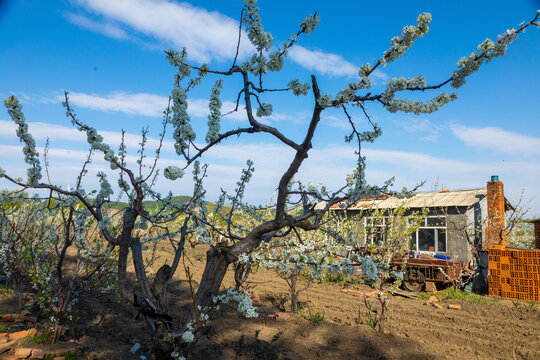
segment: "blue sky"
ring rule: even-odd
[[[60,102],[64,90],[70,91],[72,103],[81,120],[97,128],[114,147],[118,146],[120,129],[125,129],[131,154],[135,156],[141,127],[150,126],[150,137],[155,139],[161,128],[161,115],[170,93],[174,70],[164,59],[163,49],[187,47],[192,64],[209,63],[211,68],[227,70],[234,55],[239,16],[242,5],[240,1],[206,1],[189,2],[138,0],[101,0],[45,1],[19,0],[0,2],[0,95],[3,99],[14,93],[21,99],[28,122],[40,148],[49,136],[51,143],[50,171],[53,181],[66,186],[73,183],[88,146],[66,118]],[[539,80],[540,30],[532,28],[512,43],[506,56],[494,60],[472,75],[458,92],[459,98],[432,115],[391,114],[369,103],[366,108],[383,129],[383,137],[363,147],[368,163],[367,175],[370,182],[379,184],[395,175],[397,189],[427,180],[423,190],[476,188],[483,187],[491,175],[497,174],[504,181],[507,197],[512,201],[519,200],[523,188],[533,217],[540,212],[540,163]],[[381,56],[388,47],[391,38],[400,34],[403,26],[415,23],[418,14],[429,11],[433,17],[429,34],[418,40],[405,56],[373,75],[374,90],[381,90],[391,77],[424,75],[430,84],[446,80],[461,57],[470,54],[487,37],[495,39],[497,35],[534,17],[540,1],[435,1],[338,2],[318,1],[291,2],[260,0],[264,29],[271,32],[279,45],[307,15],[316,11],[321,18],[318,28],[308,37],[303,37],[286,61],[283,72],[268,77],[267,86],[282,87],[295,77],[307,82],[311,73],[316,75],[322,91],[334,94],[356,78],[358,67]],[[280,175],[291,159],[293,153],[268,136],[256,135],[229,140],[209,153],[204,160],[211,165],[206,185],[210,201],[216,198],[220,188],[232,190],[248,157],[255,162],[256,171],[246,194],[247,200],[260,204],[271,197]],[[344,115],[337,111],[325,111],[311,154],[297,178],[305,182],[324,183],[333,188],[339,187],[355,165],[353,148],[342,141],[347,131]],[[289,93],[266,98],[274,105],[274,115],[266,121],[296,140],[301,138],[313,105],[312,96],[296,98]],[[13,175],[21,176],[26,172],[23,157],[10,119],[4,109],[0,114],[0,166]],[[207,98],[216,77],[211,77],[190,95],[190,114],[200,142],[206,134]],[[157,185],[159,191],[189,194],[191,185],[187,179],[174,182],[162,179]],[[237,94],[239,79],[227,79],[222,95],[224,112],[229,109]],[[94,172],[108,169],[99,155],[94,161],[86,182],[88,189],[97,186]],[[222,129],[235,128],[247,123],[241,112],[222,119]],[[173,152],[170,135],[163,156],[162,166],[183,163]],[[250,47],[245,42],[240,51],[242,61],[249,55]],[[2,181],[0,187],[8,187],[9,183]]]

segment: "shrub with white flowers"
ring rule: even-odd
[[[74,305],[83,291],[111,288],[114,283],[115,263],[111,257],[111,250],[104,239],[100,238],[88,216],[84,208],[76,209],[76,204],[65,198],[57,198],[41,199],[37,197],[29,197],[24,193],[1,192],[0,197],[0,273],[12,281],[13,288],[19,295],[23,291],[35,292],[35,298],[41,312],[53,319],[56,326],[72,319]]]

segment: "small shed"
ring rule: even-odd
[[[501,219],[504,225],[504,212],[513,208],[504,196],[503,185],[497,178],[488,183],[486,188],[463,190],[444,190],[426,193],[419,193],[412,198],[404,200],[393,196],[388,196],[362,200],[345,210],[348,216],[359,215],[366,227],[370,219],[370,212],[376,209],[382,210],[395,209],[405,202],[409,213],[418,212],[427,208],[427,215],[417,232],[412,234],[411,250],[422,251],[431,251],[448,256],[455,260],[468,262],[473,259],[472,248],[480,249],[487,243],[486,233],[494,232],[494,223],[499,225],[500,221],[488,221],[488,216]],[[360,245],[366,245],[377,240],[367,236],[363,239],[359,239]],[[331,210],[336,211],[344,211],[336,204]],[[497,198],[498,202],[493,200]]]

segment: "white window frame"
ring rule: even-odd
[[[448,243],[447,220],[447,216],[427,216],[424,220],[423,225],[421,225],[415,233],[415,247],[416,251],[420,251],[419,248],[419,230],[424,229],[432,229],[434,232],[434,244],[435,252],[440,253],[448,253]],[[438,247],[439,243],[438,238],[439,233],[436,229],[443,229],[446,235],[445,238],[445,245],[446,251],[439,251]],[[444,226],[428,226],[427,222],[429,218],[444,219]],[[421,251],[426,251],[425,249]]]

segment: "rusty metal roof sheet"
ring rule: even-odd
[[[426,207],[430,208],[439,207],[467,207],[473,205],[483,199],[487,194],[486,188],[481,189],[461,190],[454,191],[444,190],[439,192],[425,193],[420,193],[409,199],[402,199],[392,196],[384,198],[372,199],[364,199],[349,208],[350,210],[376,208],[383,209],[396,208],[405,202],[407,207],[412,208],[422,208]],[[334,205],[331,209],[339,209],[339,205]]]

